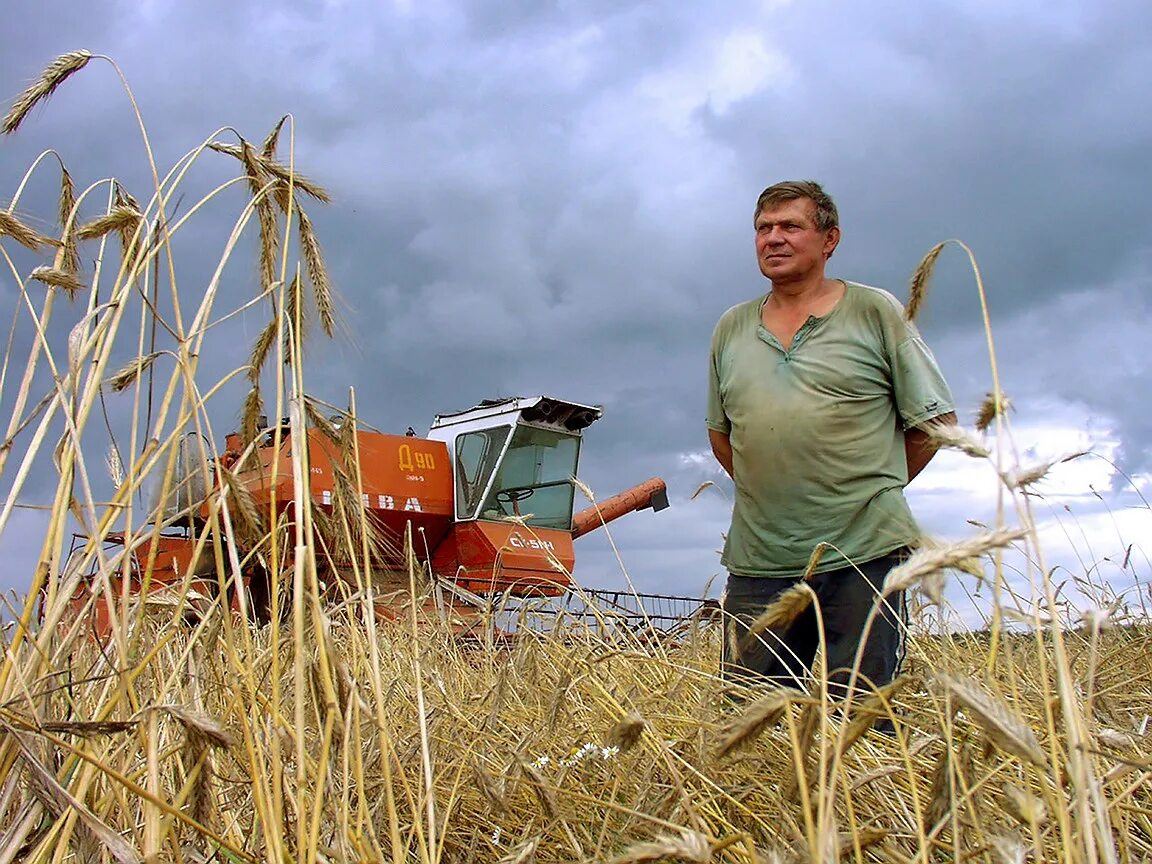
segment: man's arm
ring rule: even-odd
[[[953,411],[928,420],[923,426],[911,428],[905,431],[905,444],[908,478],[909,483],[925,468],[935,455],[939,446],[933,442],[929,429],[936,425],[955,425],[958,419]]]
[[[733,460],[731,443],[729,434],[727,434],[709,428],[708,433],[713,454],[722,467],[729,476],[733,478]]]

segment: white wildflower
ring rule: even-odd
[[[608,760],[616,756],[620,752],[620,748],[617,746],[608,746],[600,748],[600,755],[603,760]]]
[[[490,838],[493,845],[499,846],[501,841],[502,832],[502,828],[498,825],[493,832]]]

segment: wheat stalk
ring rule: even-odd
[[[915,320],[926,297],[928,285],[938,258],[947,244],[939,243],[933,247],[922,259],[916,267],[911,280],[909,301],[906,308],[906,317],[910,322]]]
[[[1043,767],[1047,762],[1045,754],[1032,730],[1005,706],[972,679],[955,677],[939,672],[935,677],[935,682],[949,693],[958,702],[972,712],[993,743],[1002,749],[1029,763]]]
[[[630,712],[613,726],[606,736],[606,745],[610,747],[617,747],[622,753],[628,751],[639,742],[647,725],[646,721],[637,712]]]
[[[978,410],[974,425],[979,432],[986,432],[991,426],[996,418],[1005,416],[1011,408],[1011,401],[1001,393],[998,398],[995,393],[989,392],[985,397]]]
[[[935,826],[942,824],[954,807],[951,776],[953,755],[950,746],[945,746],[937,760],[932,771],[928,806],[924,812],[922,829],[927,834],[931,834]]]
[[[85,284],[78,279],[73,273],[46,266],[39,266],[29,273],[31,278],[51,287],[63,290],[71,300],[79,293],[83,293],[86,289]]]
[[[0,236],[9,236],[19,244],[35,252],[39,251],[41,247],[50,241],[42,236],[27,226],[11,213],[5,210],[0,210]]]
[[[761,614],[749,626],[747,632],[739,644],[737,653],[738,657],[765,632],[779,632],[785,629],[810,607],[816,598],[815,592],[808,584],[801,582],[779,593]]]
[[[76,207],[75,187],[70,173],[61,164],[61,186],[58,204],[58,216],[62,232],[61,238],[60,255],[56,266],[65,272],[77,274],[80,268],[80,262],[72,213]]]
[[[1034,828],[1042,826],[1047,817],[1047,808],[1043,801],[1014,783],[1008,782],[1003,785],[1004,803],[1006,811],[1023,826]]]
[[[792,688],[777,688],[756,701],[741,714],[729,722],[721,729],[716,750],[716,756],[724,757],[736,748],[751,742],[768,728],[776,723],[797,699],[804,698],[804,694]]]
[[[1019,468],[1011,472],[1006,472],[1001,476],[1008,488],[1021,489],[1026,489],[1036,484],[1046,477],[1054,466],[1082,457],[1091,451],[1077,451],[1055,459],[1024,468]]]
[[[97,239],[113,232],[117,232],[122,234],[134,232],[143,216],[139,210],[125,203],[112,207],[108,213],[93,220],[79,227],[75,232],[76,239],[82,241]]]
[[[332,337],[334,330],[334,316],[332,302],[332,289],[318,239],[315,234],[311,220],[303,210],[298,210],[300,243],[309,279],[312,285],[315,302],[322,329],[327,336]]]
[[[971,435],[960,426],[952,424],[929,424],[926,428],[930,441],[938,447],[955,449],[975,458],[989,458],[991,454],[989,449],[980,441]]]
[[[706,864],[712,860],[712,845],[706,836],[698,832],[683,828],[678,834],[667,834],[659,836],[653,840],[632,845],[620,855],[610,860],[612,864],[636,864],[673,859]]]
[[[317,184],[273,159],[264,157],[253,152],[250,158],[255,159],[261,174],[266,174],[282,183],[286,189],[289,184],[322,203],[331,203],[331,198],[327,191]],[[209,147],[218,152],[245,160],[243,148],[218,142],[212,142]]]
[[[890,571],[885,579],[884,594],[892,594],[912,587],[926,577],[945,569],[958,567],[987,552],[1007,546],[1027,536],[1027,530],[1004,528],[985,533],[941,547],[918,549],[905,561]]]
[[[87,65],[92,56],[89,51],[81,50],[66,53],[57,57],[41,74],[36,81],[18,96],[0,124],[0,134],[10,134],[16,131],[30,111],[38,104],[49,97],[64,81]]]
[[[140,375],[151,367],[156,359],[162,352],[153,352],[142,357],[134,358],[109,378],[107,382],[109,388],[115,392],[120,392],[129,387],[138,379]]]
[[[264,160],[271,161],[274,159],[280,133],[284,125],[288,118],[288,115],[283,115],[266,137],[261,149],[261,155]]]
[[[556,818],[558,807],[556,797],[542,776],[531,764],[524,760],[520,760],[519,765],[522,774],[528,781],[536,797],[544,816],[549,819]]]

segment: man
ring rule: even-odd
[[[955,423],[953,399],[932,355],[894,297],[881,290],[825,276],[825,266],[841,239],[836,206],[819,184],[811,181],[786,181],[769,187],[760,195],[754,216],[755,249],[760,270],[772,283],[767,294],[729,309],[717,323],[712,342],[707,424],[713,453],[735,484],[734,512],[722,559],[730,574],[724,603],[727,621],[722,670],[729,678],[801,687],[823,637],[830,689],[843,692],[872,607],[881,603],[860,654],[861,686],[887,684],[898,670],[904,624],[903,596],[879,597],[885,576],[920,536],[902,489],[920,472],[936,452],[925,429],[931,423]],[[808,578],[820,603],[810,606],[791,623],[750,636],[747,628],[781,592],[801,580],[819,544],[828,544]]]

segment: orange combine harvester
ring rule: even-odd
[[[426,438],[356,429],[353,472],[330,429],[307,428],[307,491],[313,511],[331,517],[358,480],[361,507],[375,539],[374,586],[379,617],[395,618],[411,601],[404,537],[408,531],[435,589],[420,601],[443,614],[448,606],[459,630],[482,611],[511,598],[558,597],[573,589],[574,539],[634,510],[667,507],[665,482],[656,477],[574,514],[575,482],[584,429],[602,416],[602,408],[541,396],[484,401],[468,411],[436,416]],[[207,505],[191,503],[186,525],[144,535],[129,551],[128,580],[113,576],[103,591],[94,572],[85,577],[71,600],[75,616],[86,616],[95,636],[107,636],[130,602],[187,603],[190,613],[219,592],[213,548],[202,541]],[[263,432],[254,455],[240,464],[241,437],[231,433],[200,488],[218,484],[220,469],[236,470],[233,481],[243,486],[258,511],[294,517],[295,503],[291,429],[285,425]],[[271,580],[259,550],[240,550],[243,598],[229,585],[229,605],[260,623],[269,620],[273,607],[270,588],[291,581],[291,563],[281,580]],[[320,579],[329,585],[356,583],[350,566],[329,550],[316,552]],[[123,551],[124,535],[109,535],[108,544]],[[109,597],[119,613],[113,616]]]

